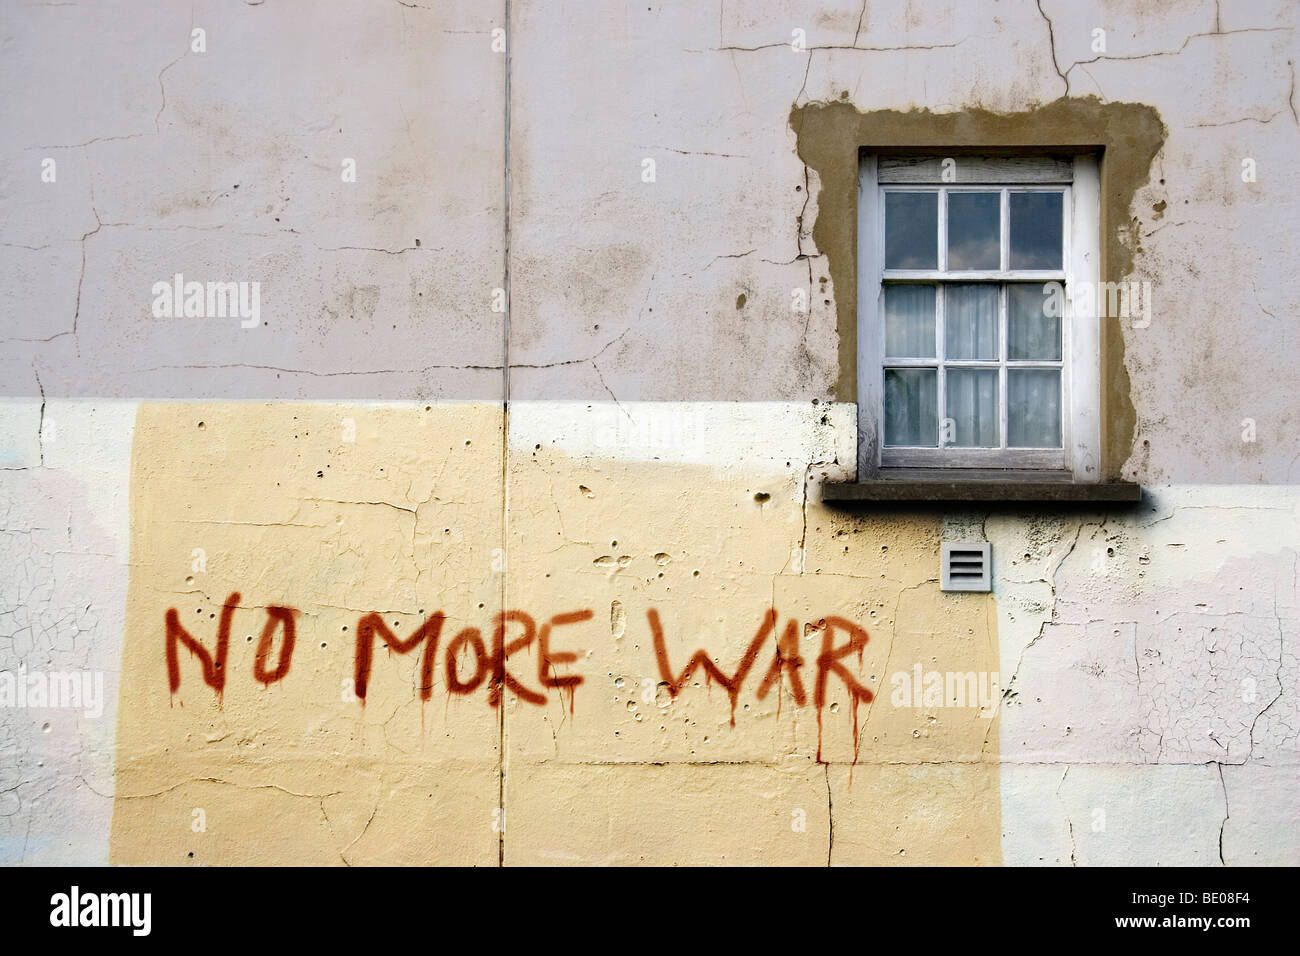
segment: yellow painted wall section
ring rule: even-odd
[[[1001,863],[997,684],[984,701],[921,693],[931,674],[997,681],[997,611],[990,594],[941,594],[937,580],[938,518],[842,516],[822,509],[807,491],[804,465],[690,464],[570,453],[544,435],[513,432],[504,470],[503,409],[496,404],[375,405],[152,403],[139,407],[132,464],[131,572],[119,706],[111,858],[115,863],[523,864],[586,863]],[[229,621],[227,658],[218,660],[222,619]],[[357,660],[369,646],[371,665],[362,688]]]

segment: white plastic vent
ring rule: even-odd
[[[991,545],[986,542],[944,542],[941,547],[941,591],[991,592]]]

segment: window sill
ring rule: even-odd
[[[1037,480],[1018,477],[952,481],[932,479],[890,478],[857,482],[826,483],[822,485],[822,501],[826,505],[848,507],[855,506],[870,507],[897,503],[936,504],[979,503],[983,505],[1106,505],[1116,507],[1135,505],[1141,501],[1142,485],[1129,482],[1084,483],[1058,479]]]

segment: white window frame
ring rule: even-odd
[[[1010,471],[1027,477],[1096,482],[1100,476],[1100,332],[1096,316],[1071,308],[1071,292],[1087,282],[1098,289],[1100,198],[1098,162],[1094,154],[1082,154],[1062,160],[1038,155],[996,157],[954,156],[955,165],[941,156],[901,157],[864,154],[860,162],[858,205],[858,358],[859,478],[916,477],[922,473],[941,473],[945,480],[967,477],[1005,479]],[[995,282],[1001,289],[999,360],[983,367],[998,367],[1001,413],[1000,441],[1006,442],[1006,282],[1062,282],[1067,308],[1062,321],[1062,448],[1054,449],[935,447],[931,448],[884,447],[884,401],[885,337],[883,300],[885,284],[900,281],[945,283],[962,280]],[[1001,266],[1009,265],[1009,192],[1063,191],[1063,268],[1059,270],[998,270],[946,273],[946,192],[1001,190]],[[938,270],[884,270],[884,193],[888,191],[938,191]],[[943,365],[944,335],[939,335],[937,360],[889,361],[889,367]],[[937,410],[941,429],[945,410],[941,374]],[[936,296],[936,309],[943,309],[941,291]]]

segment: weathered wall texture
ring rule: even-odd
[[[1300,567],[1300,409],[1288,387],[1297,366],[1297,188],[1296,7],[1293,3],[834,2],[291,2],[163,4],[8,5],[3,16],[0,262],[0,863],[1042,863],[1300,863]],[[993,132],[1032,143],[1076,134],[1107,145],[1106,268],[1153,284],[1153,321],[1106,320],[1110,469],[1147,487],[1142,507],[1126,511],[830,510],[819,489],[855,469],[853,180],[857,146],[880,139],[979,139]],[[153,286],[184,280],[260,283],[257,316],[155,316]],[[939,543],[974,538],[993,544],[994,592],[963,596],[939,591]]]

